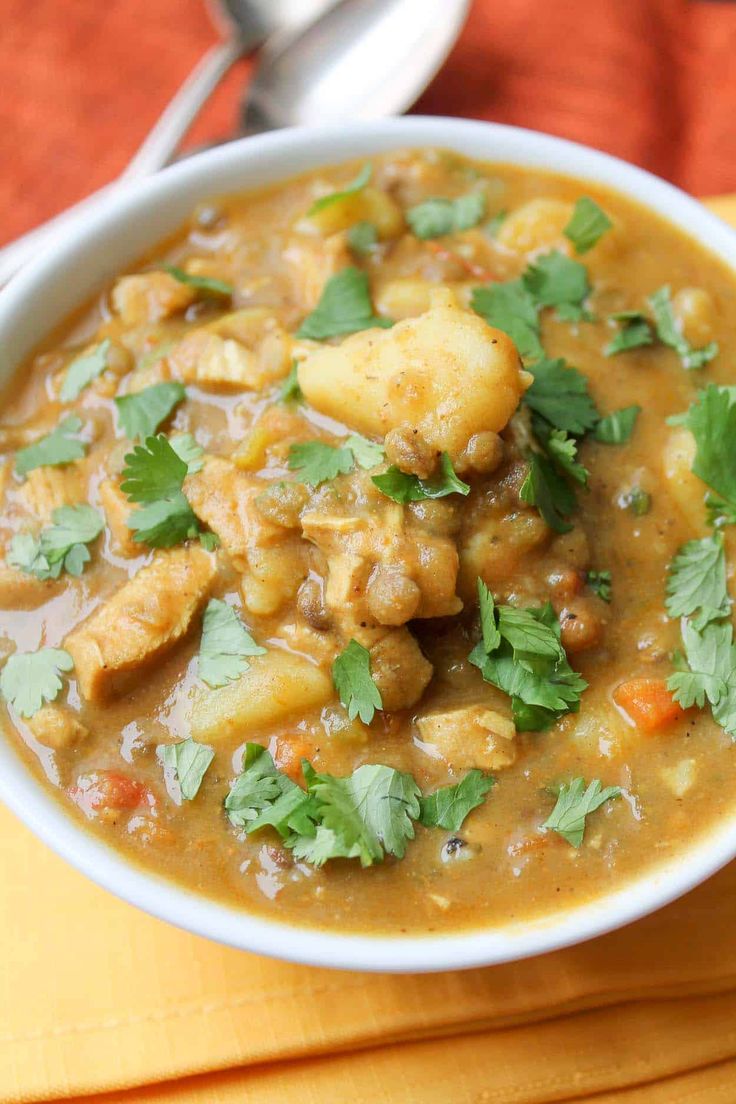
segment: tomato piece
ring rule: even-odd
[[[109,811],[119,811],[132,810],[145,803],[152,804],[154,799],[150,789],[143,783],[115,771],[96,771],[78,777],[76,786],[70,791],[71,798],[87,816],[91,818]]]
[[[621,683],[613,693],[614,702],[619,706],[638,729],[645,732],[655,732],[669,726],[683,717],[686,713],[679,704],[675,702],[663,679],[638,678]]]

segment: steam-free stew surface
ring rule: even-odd
[[[732,812],[736,794],[729,681],[730,616],[722,564],[732,539],[727,422],[736,321],[734,276],[695,242],[628,200],[584,182],[427,151],[410,151],[327,169],[254,193],[201,205],[181,233],[120,279],[18,372],[5,397],[0,432],[0,649],[6,733],[75,819],[144,866],[211,896],[291,923],[345,930],[419,932],[485,926],[546,914],[605,893],[682,850]],[[304,780],[302,759],[319,774],[347,779],[366,763],[395,769],[369,780],[363,809],[348,783],[314,782],[304,820],[248,831],[253,819]],[[433,816],[428,794],[463,781],[475,796],[459,811]],[[722,657],[704,675],[701,651],[719,633]],[[508,608],[532,610],[515,641]],[[708,384],[714,407],[709,415],[697,397]],[[676,556],[692,540],[689,569]],[[711,440],[716,463],[698,463]],[[484,635],[478,611],[479,578],[484,599]],[[692,407],[690,422],[666,424]]]

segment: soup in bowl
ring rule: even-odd
[[[736,338],[730,233],[675,190],[604,156],[524,132],[438,120],[405,120],[359,128],[353,136],[280,134],[207,155],[113,201],[95,225],[4,293],[11,360],[0,422],[0,648],[5,796],[22,817],[97,879],[170,920],[245,947],[309,961],[382,969],[440,968],[517,957],[602,931],[673,897],[734,854],[736,679],[729,592],[736,511],[735,402],[730,365]],[[81,307],[66,321],[77,257]],[[48,322],[29,316],[48,300]]]

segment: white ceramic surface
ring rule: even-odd
[[[671,219],[736,269],[736,234],[694,200],[665,182],[610,156],[558,139],[514,128],[454,119],[412,117],[312,130],[285,130],[237,142],[194,157],[111,196],[107,206],[77,226],[0,293],[0,382],[48,331],[114,275],[182,223],[195,203],[212,196],[274,182],[300,171],[402,147],[442,146],[476,158],[554,170],[614,187]],[[342,935],[290,927],[198,897],[126,861],[76,824],[26,769],[7,738],[0,738],[0,797],[48,845],[99,884],[150,913],[196,933],[242,949],[311,964],[374,971],[430,971],[493,964],[550,951],[612,930],[660,907],[698,884],[736,856],[736,812],[710,835],[618,891],[580,907],[537,921],[493,929],[424,937]]]

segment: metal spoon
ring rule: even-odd
[[[441,66],[465,21],[470,0],[342,0],[298,33],[283,30],[264,48],[260,66],[241,111],[241,133],[253,133],[289,125],[305,125],[379,117],[404,111],[417,98]],[[88,212],[119,184],[118,180],[0,251],[0,285],[7,281],[21,265],[49,245],[59,230]],[[142,158],[139,151],[138,176],[148,171],[155,158]],[[313,0],[298,0],[301,14],[305,4]]]

